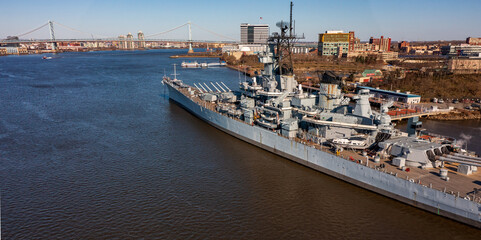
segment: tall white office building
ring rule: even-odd
[[[264,44],[266,43],[269,36],[269,28],[268,24],[253,24],[243,23],[240,25],[241,35],[241,44]]]

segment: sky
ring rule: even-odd
[[[281,20],[289,21],[289,0],[259,0],[223,1],[205,0],[201,1],[183,0],[174,1],[148,0],[103,0],[63,1],[14,0],[1,3],[2,12],[0,16],[0,38],[22,34],[41,26],[51,20],[60,24],[54,24],[56,39],[114,37],[132,32],[135,36],[140,29],[147,36],[172,29],[189,21],[193,22],[192,30],[193,40],[240,40],[240,23],[260,23],[269,24],[271,33],[278,31],[275,23]],[[296,34],[305,36],[304,41],[317,41],[319,33],[331,30],[355,31],[356,36],[365,42],[371,37],[391,37],[393,41],[463,40],[469,37],[481,37],[481,0],[328,0],[294,0],[293,15],[296,25]],[[188,39],[188,28],[185,26],[169,33],[158,35],[152,38],[171,39]],[[24,36],[21,38],[49,38],[49,29],[44,27],[39,30]],[[225,38],[209,33],[205,29],[230,38]],[[73,31],[63,26],[78,30]]]

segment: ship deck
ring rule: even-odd
[[[409,167],[409,171],[404,171],[398,167],[392,165],[391,160],[386,158],[381,159],[379,163],[375,163],[373,157],[368,157],[368,166],[379,171],[394,175],[397,177],[405,179],[422,185],[428,187],[464,198],[464,197],[468,196],[471,200],[476,193],[476,189],[480,189],[477,197],[475,198],[477,202],[481,202],[481,175],[481,171],[474,172],[470,175],[466,175],[456,172],[458,164],[454,163],[445,163],[445,168],[448,169],[448,173],[449,181],[441,179],[438,168],[424,169],[413,167]],[[217,112],[216,108],[217,104],[204,101],[197,96],[198,90],[193,89],[197,94],[191,95],[186,88],[178,87],[177,90],[198,104],[212,111]],[[344,150],[338,155],[348,161],[359,161],[366,166],[366,157],[361,155],[357,152],[352,150]],[[332,149],[332,148],[298,138],[293,138],[294,141],[316,148],[334,155],[336,154]],[[385,166],[384,168],[379,168],[383,162]],[[232,118],[240,122],[244,122],[241,120],[236,118]],[[227,116],[227,115],[220,113],[219,114]],[[282,136],[279,132],[278,136]]]
[[[467,196],[472,200],[476,190],[476,189],[480,188],[480,191],[476,198],[477,198],[481,197],[481,171],[474,172],[470,175],[461,174],[457,172],[457,166],[460,164],[454,163],[449,163],[445,162],[445,167],[448,171],[449,180],[447,181],[442,179],[439,174],[439,168],[422,169],[417,167],[408,167],[410,171],[404,171],[399,167],[392,165],[391,160],[384,158],[379,163],[375,163],[372,157],[368,157],[369,161],[368,166],[372,168],[379,168],[381,164],[385,165],[384,169],[378,169],[381,171],[395,175],[400,178],[407,179],[416,183],[455,195],[463,198]],[[365,164],[367,158],[353,151],[345,150],[340,155],[344,158],[349,160],[351,156],[355,161],[360,160]]]

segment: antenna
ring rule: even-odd
[[[296,25],[295,20],[293,20],[294,26],[293,31],[294,29],[294,37],[296,34],[295,29],[296,31]]]
[[[287,27],[287,23],[281,20],[281,21],[276,23],[276,26],[282,29],[288,28]]]
[[[173,64],[174,68],[174,74],[171,74],[174,76],[174,80],[177,80],[176,76],[178,75],[176,72],[176,65],[178,64]]]
[[[290,5],[290,10],[289,33],[289,38],[287,42],[288,60],[291,68],[292,74],[294,73],[293,66],[292,57],[291,46],[292,48],[291,43],[293,40],[292,29],[293,31],[292,24],[293,20],[292,19],[292,15],[293,3],[291,0]]]
[[[248,81],[246,79],[247,71],[245,66],[244,69],[244,82]]]
[[[280,29],[279,33],[274,32],[269,39],[269,45],[276,45],[277,51],[274,56],[278,63],[279,63],[277,69],[274,69],[281,75],[285,74],[290,75],[294,74],[293,68],[292,53],[291,48],[294,44],[293,43],[299,38],[295,35],[295,31],[293,26],[294,22],[292,13],[294,5],[291,0],[290,5],[290,11],[289,22],[281,21],[276,24]]]
[[[292,28],[293,30],[292,25],[292,13],[293,3],[291,0],[290,5],[290,17],[289,26],[290,24],[289,28],[290,34],[289,32],[289,37],[292,37]]]

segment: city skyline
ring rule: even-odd
[[[0,17],[0,38],[21,34],[31,30],[51,20],[90,34],[75,32],[63,27],[55,27],[56,38],[88,38],[115,37],[129,33],[136,34],[140,29],[146,36],[168,30],[190,21],[209,30],[240,41],[240,23],[258,23],[269,24],[271,32],[277,31],[275,23],[281,20],[287,21],[289,17],[289,1],[249,1],[238,2],[204,1],[202,5],[198,1],[185,0],[181,5],[177,2],[137,1],[83,1],[80,5],[78,2],[52,1],[47,4],[38,4],[38,1],[23,0],[1,4],[6,10]],[[481,17],[478,13],[481,8],[481,1],[468,0],[460,4],[450,0],[432,1],[392,1],[386,2],[375,0],[365,1],[346,0],[342,1],[294,1],[293,17],[296,21],[297,34],[305,34],[305,41],[317,41],[318,34],[330,30],[354,31],[361,41],[367,41],[371,36],[378,37],[382,35],[397,41],[464,40],[468,37],[481,37],[481,30],[478,26]],[[193,26],[193,40],[231,40],[219,37]],[[154,38],[166,39],[188,39],[187,27]],[[24,38],[49,38],[48,27],[23,37]]]

